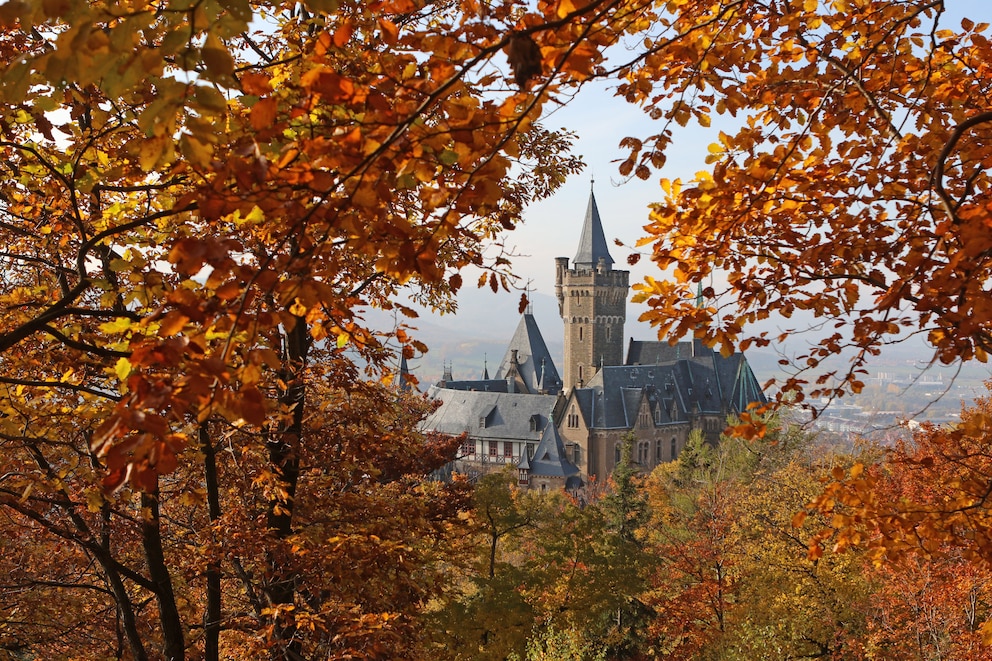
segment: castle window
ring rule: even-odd
[[[655,460],[658,464],[662,461],[662,441],[657,439],[656,444],[656,456]]]
[[[494,457],[498,456],[498,441],[489,441],[488,453],[490,457]]]
[[[620,441],[615,444],[615,452],[614,450],[615,458],[615,464],[619,464],[621,459],[621,454],[622,450]]]
[[[609,340],[611,339],[611,326],[607,325],[606,328],[606,339]]]
[[[642,465],[646,465],[648,461],[649,448],[648,444],[649,443],[645,441],[638,444],[638,463]]]
[[[475,454],[476,450],[475,439],[467,438],[463,440],[461,451],[463,456],[470,456]]]
[[[578,337],[579,341],[582,341],[583,339],[583,328],[581,327],[580,326],[578,330],[579,332]]]
[[[581,457],[580,450],[579,446],[577,444],[572,447],[573,461],[574,464],[579,465]]]
[[[677,456],[677,443],[674,437],[671,439],[670,450],[670,454],[671,460],[675,460]]]
[[[503,444],[503,456],[506,458],[513,458],[513,443],[506,441]]]
[[[526,451],[528,459],[532,459],[534,454],[535,447],[533,443],[527,443],[526,446]]]
[[[479,418],[479,427],[482,428],[486,428],[486,418],[487,417],[483,416]]]

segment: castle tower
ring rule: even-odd
[[[556,293],[559,304],[559,311],[564,323],[564,363],[563,386],[569,390],[580,383],[587,383],[602,366],[623,365],[623,330],[629,286],[629,271],[613,270],[613,261],[609,253],[594,193],[590,189],[590,196],[577,252],[570,269],[568,257],[556,257]]]

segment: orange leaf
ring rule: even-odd
[[[178,310],[172,310],[164,316],[160,324],[158,335],[161,337],[167,337],[175,334],[181,331],[190,318]]]
[[[267,97],[257,102],[252,108],[250,112],[250,123],[253,129],[260,130],[271,127],[275,120],[278,103],[274,97]]]

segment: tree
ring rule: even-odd
[[[836,658],[853,659],[871,657],[866,651],[872,647],[866,641],[871,626],[875,621],[873,607],[877,605],[878,581],[885,578],[872,572],[863,553],[833,554],[816,559],[807,556],[806,551],[817,526],[829,525],[826,517],[817,517],[817,522],[797,529],[792,524],[795,513],[820,492],[823,466],[818,457],[802,452],[778,454],[777,448],[766,448],[772,454],[787,459],[778,466],[766,461],[750,482],[739,490],[735,505],[734,546],[736,550],[734,570],[737,576],[736,605],[721,646],[722,658]]]
[[[256,431],[212,428],[209,437],[218,443],[188,449],[179,459],[182,467],[162,480],[155,501],[126,488],[115,499],[105,498],[85,465],[65,465],[53,476],[29,471],[8,475],[0,487],[4,544],[3,645],[27,653],[58,657],[89,651],[113,657],[156,658],[167,640],[159,636],[161,613],[147,605],[162,589],[145,575],[151,540],[158,540],[186,646],[249,659],[280,651],[280,633],[295,629],[296,654],[326,657],[360,652],[366,659],[410,656],[418,641],[421,603],[441,594],[448,566],[448,545],[468,504],[464,484],[443,485],[423,478],[454,452],[459,440],[427,437],[414,431],[428,404],[418,397],[403,397],[382,385],[356,383],[353,368],[346,368],[341,385],[331,385],[332,372],[326,370],[311,390],[320,403],[304,426],[309,442],[301,448],[300,464],[308,467],[297,482],[293,533],[283,539],[269,527],[267,515],[274,492],[284,488]],[[30,467],[33,457],[61,459],[55,450],[79,449],[75,439],[25,440],[4,434],[5,460]],[[291,580],[297,589],[292,607],[279,608],[264,596],[273,586]]]
[[[992,528],[988,504],[990,460],[988,449],[990,400],[986,397],[963,409],[960,425],[942,428],[928,423],[915,432],[912,439],[886,451],[878,461],[855,464],[848,469],[837,467],[824,491],[810,502],[809,510],[828,513],[832,525],[811,538],[810,553],[815,557],[823,555],[830,541],[835,552],[862,547],[881,569],[880,616],[874,636],[881,647],[908,646],[923,658],[951,653],[960,658],[985,658],[976,638],[979,634],[986,644],[992,639],[990,602],[984,587],[988,581]],[[919,640],[915,646],[906,641]]]
[[[797,531],[793,525],[794,514],[819,492],[822,464],[811,435],[775,417],[761,421],[769,431],[763,439],[724,436],[715,448],[704,443],[702,437],[694,434],[676,462],[656,468],[647,485],[652,518],[647,528],[649,549],[659,560],[645,599],[658,611],[650,626],[652,647],[678,658],[711,659],[766,658],[860,658],[867,629],[867,604],[871,581],[864,575],[861,555],[814,559],[804,556],[815,531]]]
[[[707,158],[710,167],[688,182],[662,180],[665,198],[652,209],[647,239],[658,267],[674,270],[674,281],[647,278],[634,298],[652,307],[643,317],[658,326],[659,333],[693,334],[728,351],[785,339],[792,331],[776,336],[746,330],[746,325],[776,314],[787,318],[807,312],[820,319],[828,334],[796,361],[797,373],[783,383],[782,392],[801,401],[813,375],[812,396],[857,391],[863,386],[864,364],[887,343],[922,334],[940,362],[986,357],[990,347],[990,254],[987,228],[990,82],[985,65],[989,57],[988,24],[950,18],[944,1],[835,0],[828,2],[765,0],[721,3],[689,0],[658,7],[645,47],[620,68],[619,94],[662,122],[655,136],[625,141],[630,153],[620,170],[646,178],[661,164],[680,127],[692,122],[708,127],[714,114],[726,118]],[[846,351],[851,359],[849,369],[821,376],[815,371],[823,360]],[[726,274],[726,283],[703,289],[710,306],[696,307],[695,288],[716,274]]]
[[[457,659],[505,659],[509,654],[523,651],[537,619],[535,609],[523,594],[524,586],[534,583],[526,568],[526,560],[519,550],[525,539],[535,534],[535,530],[546,521],[552,509],[551,503],[536,494],[516,489],[516,473],[504,471],[484,475],[472,492],[472,510],[468,511],[462,562],[453,564],[450,590],[430,613],[431,632],[424,656]]]
[[[17,542],[73,546],[73,564],[12,566],[9,608],[24,613],[14,595],[29,585],[46,585],[52,598],[72,595],[73,639],[62,641],[74,655],[183,658],[189,653],[219,659],[221,642],[234,649],[268,648],[277,659],[339,651],[373,657],[404,653],[394,626],[429,589],[419,583],[425,557],[414,545],[355,526],[354,517],[382,497],[395,507],[375,507],[383,523],[402,510],[412,531],[444,526],[453,508],[437,507],[438,521],[417,512],[446,500],[421,483],[443,454],[415,441],[416,415],[398,414],[392,394],[361,385],[360,363],[377,379],[393,351],[423,350],[402,326],[383,336],[362,327],[361,309],[372,306],[413,313],[392,300],[402,286],[423,302],[449,309],[464,266],[481,266],[491,287],[507,286],[506,261],[482,257],[502,230],[513,226],[526,202],[548,195],[579,162],[564,154],[570,138],[543,130],[537,122],[547,95],[508,90],[490,62],[513,40],[511,2],[479,17],[475,3],[179,1],[121,6],[114,2],[11,2],[0,5],[0,152],[0,233],[3,238],[0,341],[4,524]],[[373,576],[394,578],[391,606],[373,602],[371,593],[327,591],[314,570],[336,555],[361,546]],[[40,619],[11,634],[14,648],[56,657],[65,653]],[[367,444],[360,454],[318,451],[328,431],[348,429]],[[317,524],[312,486],[328,479],[335,517]],[[327,549],[308,536],[319,531],[333,541]],[[533,13],[535,31],[546,23]]]
[[[656,613],[648,628],[649,638],[653,647],[676,658],[700,658],[726,632],[728,615],[736,601],[736,575],[731,571],[735,560],[732,535],[732,501],[736,494],[728,481],[717,478],[710,448],[696,434],[674,463],[659,466],[652,474],[647,487],[652,515],[648,528],[649,547],[657,559],[644,599]]]
[[[384,474],[371,463],[311,453],[321,404],[316,382],[329,373],[336,393],[365,377],[380,378],[392,352],[423,350],[404,325],[380,335],[363,324],[361,311],[374,306],[412,315],[395,297],[401,289],[429,305],[449,310],[467,267],[482,267],[480,286],[508,287],[507,259],[487,252],[530,201],[549,195],[580,163],[568,155],[569,136],[541,128],[541,113],[595,77],[619,75],[621,94],[669,123],[708,122],[711,109],[741,116],[744,127],[713,150],[714,173],[672,193],[654,212],[655,261],[677,267],[677,285],[645,282],[640,293],[662,331],[697,332],[727,349],[769,339],[741,337],[744,320],[802,309],[853,318],[852,344],[865,356],[905,326],[925,330],[942,358],[985,356],[987,327],[985,200],[985,27],[965,23],[960,33],[938,31],[942,2],[833,2],[828,12],[817,3],[617,0],[517,2],[167,0],[155,3],[9,0],[0,6],[0,232],[4,277],[0,286],[0,419],[3,429],[2,508],[19,541],[32,529],[76,547],[90,597],[103,597],[117,656],[178,658],[201,653],[217,659],[228,589],[258,589],[255,625],[275,658],[325,649],[324,627],[294,612],[315,595],[300,583],[307,575],[294,555],[309,477],[329,469],[351,487]],[[222,551],[185,556],[186,533],[206,533],[231,512],[221,453],[235,437],[256,458],[261,501],[250,502],[264,537],[254,578]],[[715,269],[730,271],[731,315],[689,305],[685,290]],[[666,125],[653,139],[625,141],[631,152],[620,171],[645,177],[662,164],[671,133]],[[362,433],[386,450],[411,439],[372,412],[393,413],[393,399],[364,394],[379,429]],[[643,46],[628,63],[608,69],[603,52],[631,35]],[[810,355],[813,365],[847,341],[833,336]],[[415,442],[430,458],[409,463],[400,483],[439,457]],[[332,422],[352,424],[350,403],[328,411]],[[876,297],[873,310],[859,309],[860,286]],[[374,616],[361,626],[372,635],[383,622]],[[844,383],[857,390],[857,362]]]

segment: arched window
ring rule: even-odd
[[[675,438],[673,437],[671,440],[670,454],[671,460],[675,460],[677,456],[677,443]]]
[[[655,461],[659,464],[662,460],[662,441],[657,439],[656,444],[656,454]]]
[[[621,442],[617,442],[615,445],[615,464],[619,464],[621,460]]]

